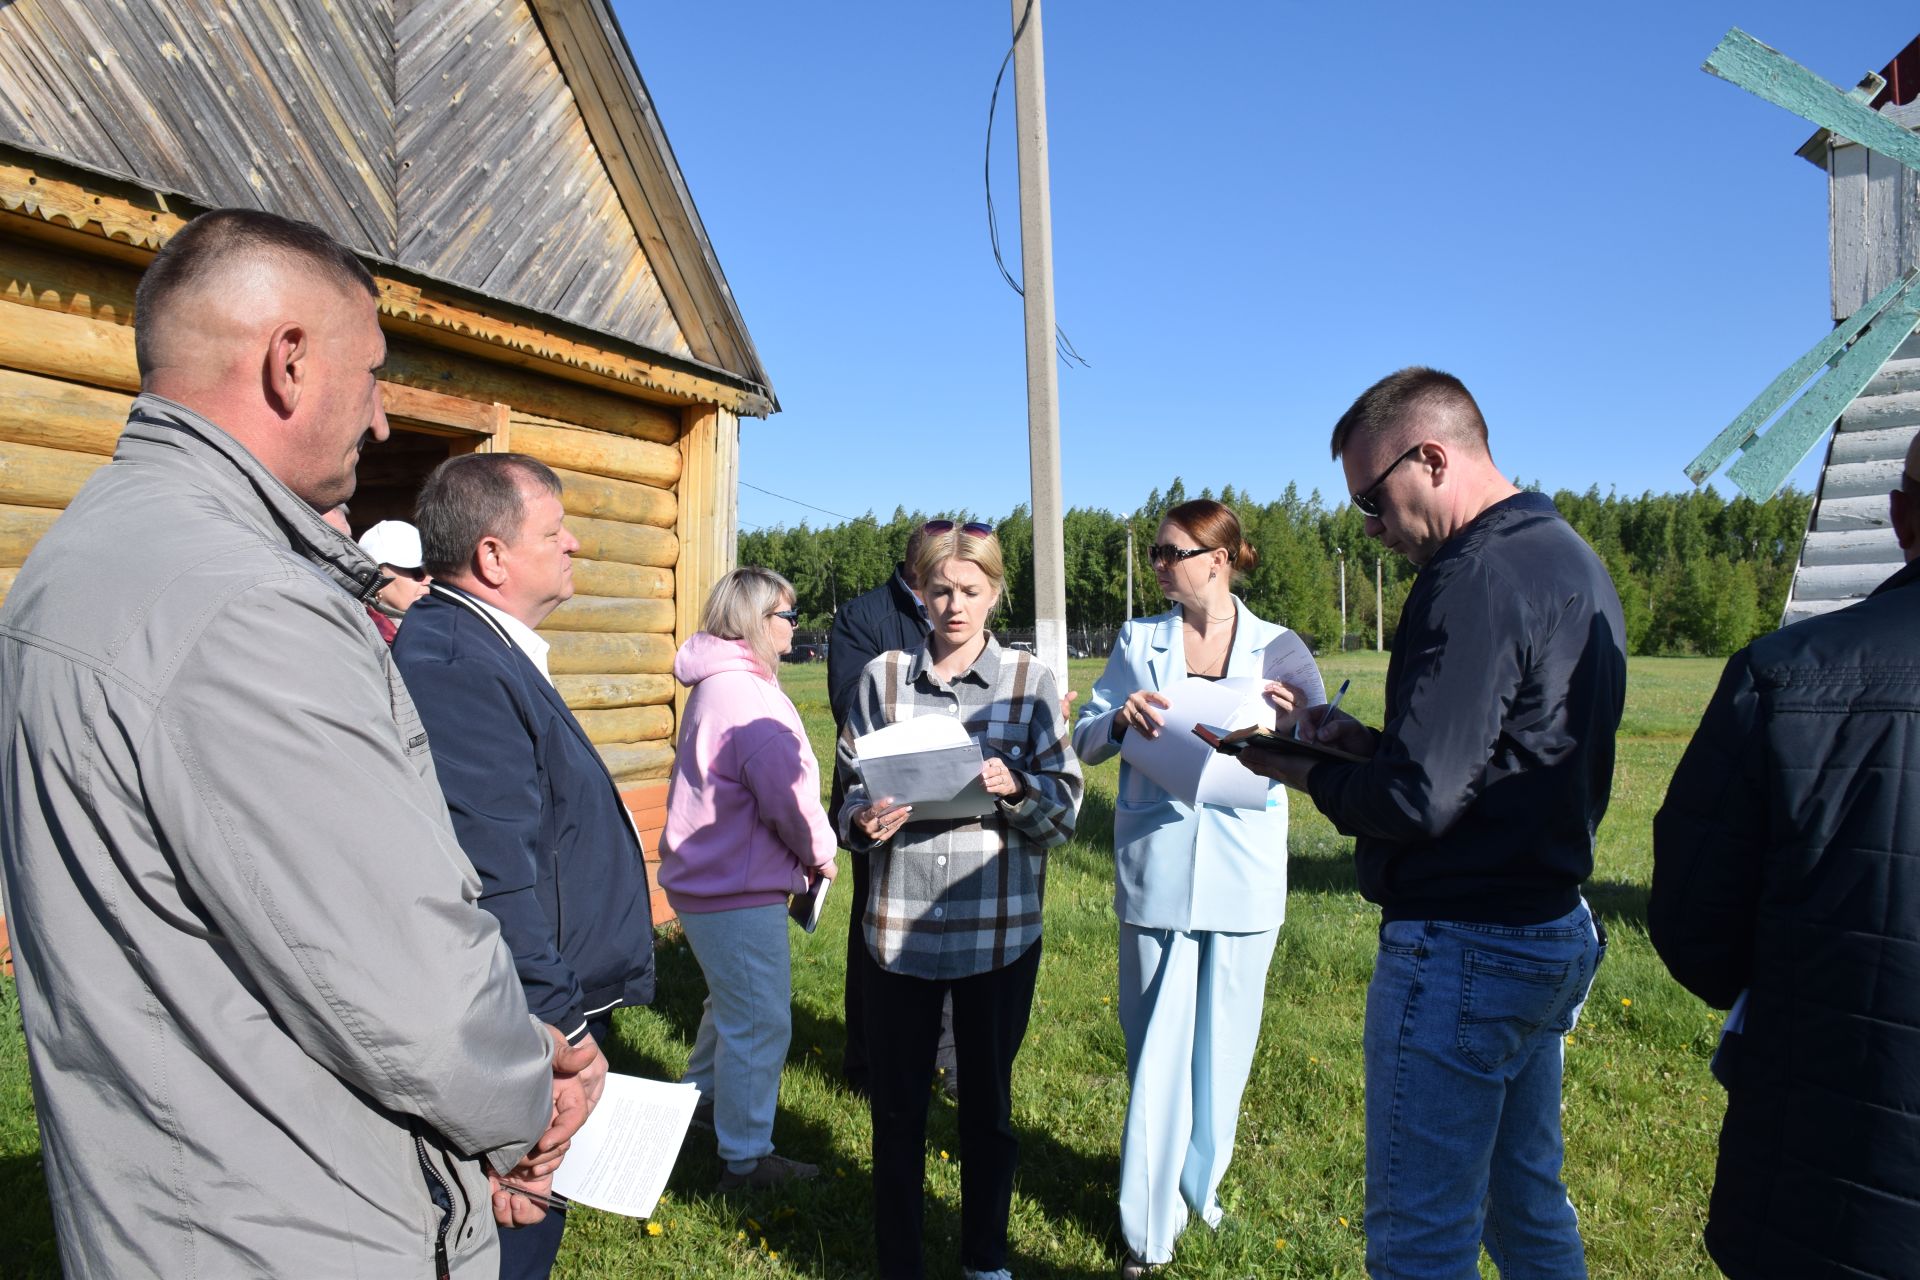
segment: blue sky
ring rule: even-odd
[[[1068,505],[1130,509],[1172,476],[1275,498],[1290,480],[1335,498],[1345,486],[1325,447],[1331,424],[1364,386],[1400,365],[1425,362],[1459,374],[1482,401],[1501,468],[1549,487],[1679,490],[1683,466],[1768,380],[1829,328],[1825,177],[1792,153],[1813,127],[1698,68],[1723,33],[1735,24],[1845,87],[1882,65],[1920,30],[1905,6],[1682,2],[1598,6],[1045,1],[1056,298],[1060,323],[1092,367],[1061,371],[1063,482]],[[615,1],[632,48],[784,409],[743,424],[740,517],[747,526],[834,520],[748,484],[846,515],[913,507],[1003,514],[1028,496],[1022,306],[997,275],[987,241],[981,170],[989,95],[1012,31],[1008,4],[921,0],[810,5],[783,0],[707,0],[691,6]],[[1009,264],[1019,263],[1010,72],[1000,105],[994,189]]]

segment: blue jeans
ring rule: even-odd
[[[1366,1089],[1367,1267],[1374,1280],[1476,1280],[1482,1243],[1503,1276],[1535,1280],[1583,1280],[1587,1273],[1576,1215],[1560,1177],[1563,1155],[1560,1116],[1564,1036],[1572,1030],[1604,951],[1585,902],[1568,916],[1530,927],[1415,920],[1383,923],[1375,973],[1369,988],[1364,1037]]]

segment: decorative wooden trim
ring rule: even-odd
[[[395,329],[453,349],[479,353],[500,362],[521,366],[639,399],[679,404],[700,401],[719,403],[750,416],[770,414],[774,406],[768,397],[686,372],[581,343],[539,326],[506,318],[492,308],[481,310],[449,289],[376,275],[380,291],[380,310]]]
[[[104,180],[98,185],[80,183],[7,160],[0,160],[0,210],[22,214],[48,223],[155,251],[194,216],[173,211],[164,194],[111,190]]]
[[[775,409],[770,396],[693,372],[602,348],[559,333],[529,312],[509,318],[510,304],[486,304],[459,290],[398,273],[406,270],[375,260],[370,263],[379,286],[381,312],[390,330],[414,335],[434,345],[467,352],[639,400],[680,405],[701,401],[717,403],[749,416],[764,416]],[[68,166],[28,166],[19,152],[0,147],[0,211],[80,233],[103,242],[156,253],[199,210],[183,199],[134,189],[92,175],[84,182],[51,170]]]

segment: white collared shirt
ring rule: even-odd
[[[489,602],[480,599],[463,590],[455,588],[443,596],[475,610],[496,624],[499,631],[527,657],[551,686],[553,680],[548,668],[549,643],[518,619]]]

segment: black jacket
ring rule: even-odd
[[[830,636],[828,659],[828,691],[836,732],[844,727],[861,673],[872,659],[888,651],[910,649],[922,643],[929,631],[918,603],[907,588],[902,565],[887,582],[848,601],[837,610]],[[828,812],[837,829],[838,813],[849,781],[836,769]]]
[[[651,904],[643,859],[633,824],[599,755],[554,687],[491,620],[443,595],[439,585],[409,609],[392,652],[430,738],[437,773],[459,840],[482,880],[481,904],[498,919],[534,1015],[572,1036],[587,1016],[614,1006],[649,1003],[654,989]]]
[[[1365,763],[1321,763],[1309,778],[1312,800],[1344,834],[1355,835],[1359,884],[1365,898],[1382,905],[1384,919],[1438,919],[1521,925],[1540,923],[1570,913],[1579,905],[1579,886],[1592,872],[1594,834],[1607,806],[1625,683],[1624,625],[1617,594],[1602,562],[1541,493],[1520,493],[1491,507],[1445,543],[1416,579],[1402,610],[1387,674],[1386,717],[1375,757]]]
[[[1649,930],[1673,976],[1709,1004],[1726,1009],[1746,990],[1745,1030],[1725,1038],[1719,1070],[1729,1093],[1706,1235],[1707,1249],[1730,1277],[1860,1278],[1920,1276],[1920,651],[1920,562],[1891,577],[1865,602],[1764,636],[1731,660],[1657,815]]]

